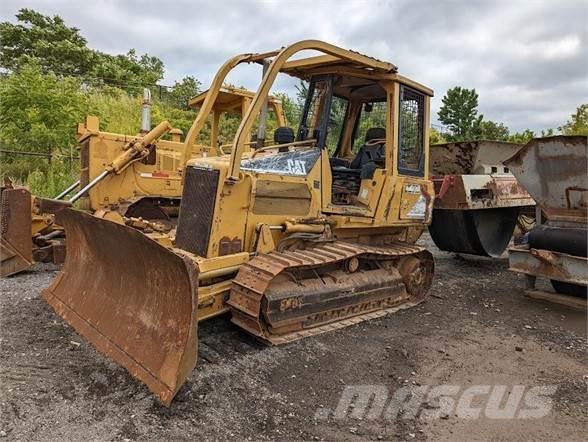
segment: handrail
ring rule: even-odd
[[[184,141],[184,147],[181,165],[183,169],[191,158],[193,144],[204,126],[226,77],[231,70],[241,63],[260,62],[265,59],[274,57],[249,107],[243,116],[241,122],[233,140],[228,181],[238,181],[240,162],[244,149],[247,144],[246,134],[250,133],[255,119],[259,112],[279,71],[294,54],[306,50],[315,50],[339,59],[357,63],[371,68],[388,70],[394,72],[396,68],[393,64],[381,61],[365,55],[338,47],[318,40],[303,40],[281,49],[262,53],[250,53],[237,55],[226,61],[217,72],[213,80],[196,118],[188,132]]]
[[[314,147],[312,144],[316,143],[317,139],[308,139],[306,140],[296,141],[288,143],[269,145],[255,150],[251,156],[252,159],[259,153],[264,152],[268,150],[288,147],[306,146],[304,145],[310,144],[307,147],[311,148]]]
[[[224,63],[218,71],[213,80],[204,101],[201,106],[197,116],[188,132],[184,141],[184,150],[182,160],[182,168],[185,168],[186,164],[190,159],[192,155],[192,145],[204,126],[226,77],[233,68],[241,63],[249,61],[256,54],[241,54],[231,58]],[[182,177],[186,176],[183,173]]]

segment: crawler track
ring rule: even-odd
[[[276,252],[257,256],[242,267],[234,281],[228,303],[231,308],[233,322],[264,341],[276,345],[348,326],[417,304],[424,299],[433,275],[433,259],[429,252],[416,245],[397,243],[382,247],[376,247],[337,241],[308,247],[303,250]],[[421,285],[417,293],[407,288],[405,264],[410,257],[414,257],[423,269]],[[363,266],[355,271],[345,270],[346,266],[352,259]],[[296,274],[312,272],[316,276],[299,280]]]

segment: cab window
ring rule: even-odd
[[[401,84],[400,91],[399,110],[398,171],[403,174],[418,176],[423,176],[424,168],[424,131],[425,96],[417,91]]]
[[[338,148],[346,117],[348,104],[348,100],[333,95],[331,104],[330,115],[328,123],[327,137],[326,144],[330,154],[332,155]]]
[[[325,145],[329,119],[328,112],[324,112],[330,108],[332,93],[332,78],[325,78],[310,82],[308,93],[298,133],[297,140],[301,141],[315,139],[319,148]]]
[[[364,143],[368,129],[377,127],[386,128],[386,109],[387,105],[385,101],[379,101],[377,102],[368,102],[363,104],[357,125],[356,124],[353,140],[353,147],[352,145],[353,152],[357,152]]]

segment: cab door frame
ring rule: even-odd
[[[366,207],[347,205],[332,204],[332,176],[328,150],[323,150],[321,156],[322,186],[322,209],[325,213],[357,216],[362,217],[374,218],[380,201],[386,187],[389,186],[396,166],[396,143],[397,139],[394,135],[397,131],[396,113],[392,109],[398,101],[396,96],[395,81],[380,81],[379,83],[386,92],[386,130],[385,153],[385,169],[376,169],[372,179],[362,179],[358,197],[366,203]],[[352,120],[348,117],[344,126],[359,124],[359,113]],[[346,152],[349,147],[340,145],[340,151]],[[343,128],[342,135],[350,131]],[[348,142],[352,141],[351,137],[346,137]],[[351,132],[355,134],[355,126]],[[347,112],[346,117],[353,113]]]

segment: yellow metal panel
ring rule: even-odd
[[[181,194],[181,181],[178,172],[179,161],[182,144],[169,141],[159,141],[157,148],[156,165],[149,165],[137,161],[119,175],[111,175],[105,178],[100,184],[89,191],[89,205],[88,210],[97,210],[101,208],[107,208],[114,204],[123,204],[144,196],[158,196],[179,198]],[[97,176],[118,156],[122,153],[124,147],[133,137],[115,134],[99,133],[90,136],[87,150],[88,160],[88,179],[90,180]]]
[[[209,257],[215,257],[219,256],[219,244],[223,238],[236,239],[240,239],[242,243],[242,250],[246,250],[248,245],[244,240],[248,214],[250,206],[250,200],[252,185],[252,180],[249,176],[245,175],[242,181],[237,183],[226,183],[227,169],[227,162],[220,162],[217,166],[220,166],[219,184],[217,192],[217,200],[215,205],[213,221],[207,255]]]
[[[387,102],[386,117],[386,148],[385,167],[390,175],[394,173],[394,159],[396,155],[396,148],[397,144],[395,135],[396,131],[395,119],[397,112],[393,111],[394,99],[394,84],[392,84],[390,88],[391,89],[386,95]]]
[[[310,209],[311,203],[311,193],[309,188],[307,182],[294,183],[285,181],[257,180],[254,193],[253,205],[252,210],[254,214],[265,215],[271,214],[297,216],[307,215]]]
[[[246,244],[250,245],[256,234],[256,226],[259,224],[264,224],[276,226],[283,225],[285,221],[293,217],[316,218],[321,217],[321,190],[320,186],[321,174],[321,162],[317,161],[306,177],[302,177],[286,176],[270,174],[253,174],[254,183],[258,180],[272,180],[279,183],[298,184],[303,184],[309,189],[311,197],[309,212],[303,216],[290,213],[281,213],[266,214],[262,215],[250,212],[247,219]],[[273,234],[276,244],[281,237],[283,233],[274,231]],[[254,195],[252,195],[251,203],[253,204]]]
[[[212,285],[200,286],[198,289],[198,309],[197,313],[198,321],[202,321],[227,312],[230,310],[225,302],[225,300],[228,296],[232,283],[232,279],[229,279]]]

